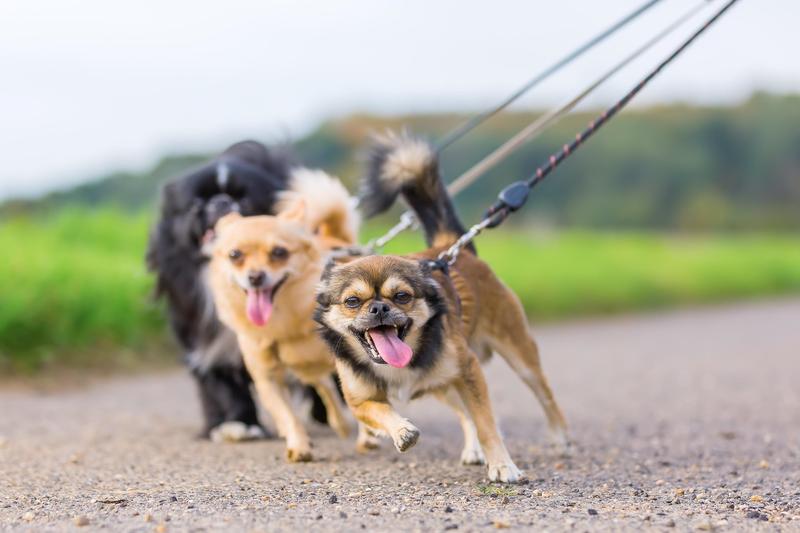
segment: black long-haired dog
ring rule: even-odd
[[[218,219],[234,210],[245,216],[271,214],[279,193],[287,188],[292,162],[286,153],[272,149],[254,141],[244,141],[233,145],[206,165],[165,185],[162,190],[160,217],[151,233],[146,258],[148,268],[156,275],[156,295],[166,300],[171,328],[185,353],[185,360],[198,384],[205,422],[201,436],[237,440],[265,435],[250,391],[250,378],[243,364],[235,337],[218,319],[207,286],[206,275],[207,259],[203,251],[204,244],[213,237],[213,229]],[[326,414],[320,399],[316,396],[311,415],[319,421],[325,422]]]

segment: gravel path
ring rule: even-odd
[[[576,445],[567,458],[548,447],[541,413],[532,397],[499,359],[487,367],[496,407],[512,455],[527,474],[528,483],[509,487],[486,484],[484,468],[459,466],[461,439],[456,418],[433,401],[423,400],[402,409],[423,431],[418,445],[405,455],[398,454],[388,444],[371,456],[357,456],[350,442],[340,441],[327,428],[313,427],[317,463],[286,465],[281,441],[265,441],[234,445],[218,445],[192,439],[199,420],[192,384],[182,372],[107,381],[84,390],[45,394],[21,390],[0,391],[0,529],[40,531],[82,529],[141,531],[230,530],[356,530],[483,531],[499,528],[563,530],[743,530],[800,531],[800,298],[727,307],[536,327],[548,375],[567,416]]]

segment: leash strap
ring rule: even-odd
[[[472,130],[513,103],[531,89],[548,78],[615,33],[637,18],[660,2],[660,0],[649,0],[627,15],[568,54],[564,57],[541,72],[524,84],[499,104],[469,119],[449,132],[437,143],[436,150],[437,154],[456,142]]]
[[[701,35],[735,4],[739,0],[730,0],[653,70],[618,101],[595,119],[569,143],[565,143],[559,151],[549,156],[546,163],[537,168],[533,175],[527,180],[512,183],[501,191],[496,202],[488,209],[481,222],[473,226],[449,249],[441,254],[439,258],[451,264],[456,260],[460,250],[474,239],[484,229],[497,227],[513,212],[522,207],[527,200],[529,191],[546,177],[562,162],[575,152],[578,148],[621,110],[650,82],[667,66],[691,45]]]
[[[702,0],[699,4],[689,10],[675,21],[597,79],[565,104],[542,115],[463,173],[446,187],[450,195],[455,196],[471,185],[486,173],[518,149],[526,142],[530,141],[555,124],[602,84],[678,28],[698,12],[709,4],[712,0]],[[403,231],[414,227],[416,222],[413,212],[407,211],[401,215],[400,220],[382,236],[372,241],[371,245],[378,249],[382,248]]]

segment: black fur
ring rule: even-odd
[[[407,135],[403,134],[376,138],[368,153],[367,174],[361,179],[360,192],[360,206],[368,218],[390,209],[400,194],[414,211],[424,230],[429,247],[437,236],[444,233],[457,236],[464,233],[465,229],[457,215],[453,204],[440,175],[438,158],[433,147]],[[402,150],[406,150],[416,144],[424,144],[428,151],[423,170],[413,177],[392,175],[387,165],[388,160]],[[466,248],[475,253],[474,246],[470,245]]]
[[[162,190],[160,217],[151,233],[146,256],[147,267],[156,275],[155,294],[166,301],[170,326],[184,352],[184,358],[197,382],[205,420],[202,435],[207,436],[211,429],[226,421],[240,421],[250,425],[258,425],[256,409],[250,390],[250,378],[245,368],[234,336],[216,317],[204,277],[207,259],[202,252],[203,237],[221,215],[215,208],[218,203],[226,208],[235,207],[244,215],[271,214],[279,192],[286,189],[292,163],[288,156],[254,141],[245,141],[233,145],[205,166],[166,184]],[[228,179],[221,184],[218,172],[222,163]],[[322,403],[317,396],[315,403]]]

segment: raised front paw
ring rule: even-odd
[[[509,461],[508,463],[490,464],[488,470],[488,476],[490,480],[494,482],[513,483],[518,481],[523,476],[522,472],[518,469],[514,463]]]
[[[413,425],[409,424],[409,425],[401,428],[392,436],[394,444],[397,450],[401,452],[405,452],[416,444],[420,434],[419,430]]]

